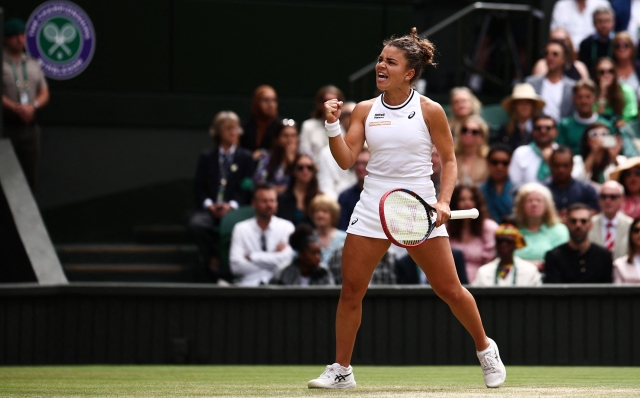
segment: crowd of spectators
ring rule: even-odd
[[[471,89],[457,86],[450,91],[449,124],[454,139],[459,181],[451,198],[451,210],[478,208],[480,216],[476,219],[450,221],[447,226],[459,279],[473,286],[535,286],[548,283],[640,283],[640,161],[634,124],[638,116],[639,68],[636,32],[619,29],[613,7],[605,0],[560,0],[554,7],[549,40],[544,47],[544,57],[535,63],[531,75],[513,86],[512,93],[501,102],[509,121],[494,131],[482,117],[482,104]],[[328,285],[341,283],[341,257],[350,215],[362,191],[369,155],[365,146],[351,170],[342,170],[333,160],[323,126],[323,103],[330,99],[345,100],[343,93],[333,85],[318,89],[311,118],[301,123],[279,117],[276,89],[265,85],[256,88],[251,104],[251,115],[242,125],[233,112],[221,112],[212,123],[213,148],[204,152],[198,167],[198,208],[190,224],[211,275],[239,285],[283,284],[288,285]],[[370,284],[428,284],[427,280],[404,250],[392,246],[376,269]],[[218,267],[215,227],[228,212],[251,204],[256,216],[237,223],[233,229],[228,273]],[[345,101],[340,122],[342,133],[346,134],[355,103]],[[434,149],[432,178],[437,190],[440,178],[439,157]],[[640,26],[640,15],[630,11],[629,26]]]

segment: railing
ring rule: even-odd
[[[478,55],[482,41],[486,34],[488,28],[489,20],[485,18],[474,52],[472,60],[462,54],[462,19],[478,10],[508,13],[528,13],[527,26],[527,53],[526,64],[531,63],[533,47],[533,18],[543,20],[544,12],[529,5],[476,2],[457,12],[418,35],[423,38],[431,36],[457,22],[456,56],[457,62],[457,69],[456,85],[462,84],[461,71],[463,66],[480,74],[487,79],[496,83],[503,83],[502,80],[485,71],[477,69],[473,61]],[[362,78],[374,70],[377,61],[373,61],[349,76],[350,90],[351,97],[360,99],[368,97],[366,93],[366,83]],[[518,68],[519,64],[516,52],[511,48],[512,60]],[[363,83],[360,97],[356,92],[356,84],[360,79]],[[515,45],[510,30],[507,34],[510,46]]]

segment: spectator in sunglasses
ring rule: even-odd
[[[609,119],[619,128],[628,122],[636,118],[638,114],[638,109],[637,98],[633,88],[624,83],[619,83],[614,63],[611,58],[600,58],[596,64],[594,69],[597,89],[597,101],[593,109],[598,113]]]
[[[455,137],[455,132],[459,130],[468,117],[472,115],[480,115],[482,108],[482,104],[469,88],[465,87],[454,87],[450,92],[450,108],[451,110],[449,118],[449,127]]]
[[[573,96],[572,89],[575,84],[575,80],[566,77],[564,73],[566,64],[569,57],[569,49],[563,41],[551,39],[547,44],[545,50],[545,58],[548,70],[546,74],[542,76],[533,75],[526,78],[525,81],[533,86],[535,91],[545,103],[542,113],[552,117],[557,123],[563,118],[571,115],[574,109],[572,100]]]
[[[615,20],[614,12],[612,8],[608,6],[601,6],[594,10],[593,15],[593,25],[596,31],[595,33],[587,37],[580,43],[579,52],[579,58],[587,67],[591,71],[599,58],[604,57],[611,57],[613,53],[613,40]]]
[[[509,176],[512,183],[518,187],[523,184],[531,182],[547,183],[550,179],[550,170],[548,164],[549,158],[552,152],[558,146],[555,142],[557,135],[557,127],[554,119],[546,115],[542,115],[535,118],[533,122],[532,142],[527,145],[521,146],[515,150],[512,161],[509,167]]]
[[[514,198],[515,192],[514,186],[510,181],[508,172],[512,154],[511,150],[506,144],[494,144],[489,151],[487,158],[489,173],[488,179],[480,185],[480,189],[485,199],[487,209],[491,218],[498,223],[503,222],[504,217],[510,217],[513,213]]]
[[[312,200],[320,193],[317,175],[317,168],[310,154],[298,154],[291,166],[289,188],[278,197],[278,209],[277,216],[290,221],[296,226],[302,222],[313,225],[313,223],[307,211]]]
[[[629,33],[625,32],[620,32],[615,35],[613,45],[613,57],[616,67],[615,67],[619,82],[627,84],[633,88],[636,94],[640,88],[640,61],[636,59],[636,49]]]
[[[624,189],[622,185],[616,181],[607,181],[600,187],[599,198],[598,202],[602,212],[591,217],[593,227],[589,234],[589,239],[594,243],[604,247],[608,250],[613,253],[613,258],[616,259],[627,254],[629,230],[634,220],[622,212],[622,206],[624,198]]]
[[[615,260],[613,264],[613,284],[640,284],[640,218],[636,218],[632,222],[631,228],[629,229],[627,241],[628,245],[628,252],[623,256]]]
[[[568,31],[561,27],[559,27],[552,30],[549,35],[549,40],[553,39],[563,41],[569,50],[569,56],[564,71],[564,75],[571,79],[575,80],[586,79],[590,77],[589,71],[588,70],[584,63],[577,59],[577,55],[570,35],[569,35]],[[532,75],[545,75],[548,70],[545,58],[543,57],[536,62],[532,71]],[[577,46],[580,43],[576,43]]]
[[[270,151],[261,153],[258,159],[258,163],[254,175],[255,183],[267,183],[272,185],[279,194],[283,193],[289,185],[291,166],[298,153],[298,149],[299,139],[297,126],[293,119],[284,119],[277,122],[277,127],[273,135],[273,143]]]
[[[525,145],[532,141],[531,135],[533,127],[532,121],[535,116],[539,115],[546,103],[535,93],[534,87],[527,83],[522,83],[515,86],[511,95],[502,101],[502,106],[509,115],[510,119],[508,123],[499,129],[496,136],[496,142],[500,142],[509,145],[512,151],[521,145]]]
[[[640,157],[634,157],[628,159],[613,170],[610,174],[610,179],[618,182],[622,184],[624,188],[625,195],[622,207],[623,212],[630,217],[635,218],[640,216]]]
[[[608,180],[610,174],[613,169],[626,160],[626,157],[620,154],[622,146],[622,140],[620,136],[612,134],[607,124],[597,122],[590,125],[585,129],[580,146],[580,156],[574,156],[574,176],[578,179],[591,182],[595,184],[601,184]]]
[[[591,215],[591,209],[586,204],[576,203],[568,208],[567,215],[567,225],[570,237],[569,241],[548,252],[545,257],[545,276],[544,283],[612,283],[613,255],[606,249],[589,241],[589,232],[592,228]]]
[[[486,161],[487,146],[489,130],[487,123],[478,115],[471,115],[461,125],[460,129],[454,132],[455,136],[455,148],[458,176],[458,183],[471,184],[477,184],[483,181],[487,178],[488,172]]]

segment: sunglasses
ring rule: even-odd
[[[491,159],[490,161],[489,161],[491,165],[496,166],[501,165],[507,167],[505,166],[509,166],[510,162],[511,161],[503,161]]]
[[[534,130],[539,131],[549,131],[555,128],[555,126],[541,126],[539,125],[534,127]]]
[[[292,119],[286,119],[286,118],[282,120],[282,124],[285,126],[295,126],[295,121]]]
[[[314,166],[312,165],[297,165],[296,168],[297,171],[302,171],[306,169],[310,171],[314,171]]]
[[[597,71],[600,76],[604,76],[606,74],[614,74],[615,70],[613,69],[600,69]]]
[[[570,218],[569,221],[569,223],[574,224],[587,224],[589,221],[589,219],[583,218]]]
[[[601,129],[599,130],[591,130],[587,133],[590,138],[594,138],[603,137],[611,134],[610,133],[608,130]]]
[[[469,133],[473,135],[477,135],[481,134],[481,131],[477,129],[470,129],[466,127],[464,127],[461,129],[461,133],[463,134],[467,134]]]
[[[631,170],[627,170],[624,174],[625,176],[629,176],[633,175],[634,176],[640,176],[640,169],[633,169]]]
[[[560,54],[560,52],[554,51],[546,51],[545,53],[545,57],[546,56],[552,55],[554,57],[558,57]]]
[[[611,200],[615,200],[621,197],[621,195],[611,194],[600,194],[599,197],[601,200],[605,200],[609,199]]]
[[[636,233],[640,232],[640,227],[635,227],[631,229],[631,230],[633,234],[638,234]]]
[[[614,45],[615,50],[616,49],[626,49],[631,48],[631,45],[628,43],[618,43]]]

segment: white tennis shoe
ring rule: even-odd
[[[477,352],[477,355],[483,370],[485,383],[487,387],[492,388],[500,387],[506,379],[506,369],[500,358],[498,347],[495,342],[490,338],[488,338],[490,345],[488,348],[481,352]]]
[[[337,389],[348,389],[356,387],[356,383],[353,374],[352,365],[346,368],[337,363],[331,365],[327,365],[325,370],[319,377],[308,382],[308,388]]]

